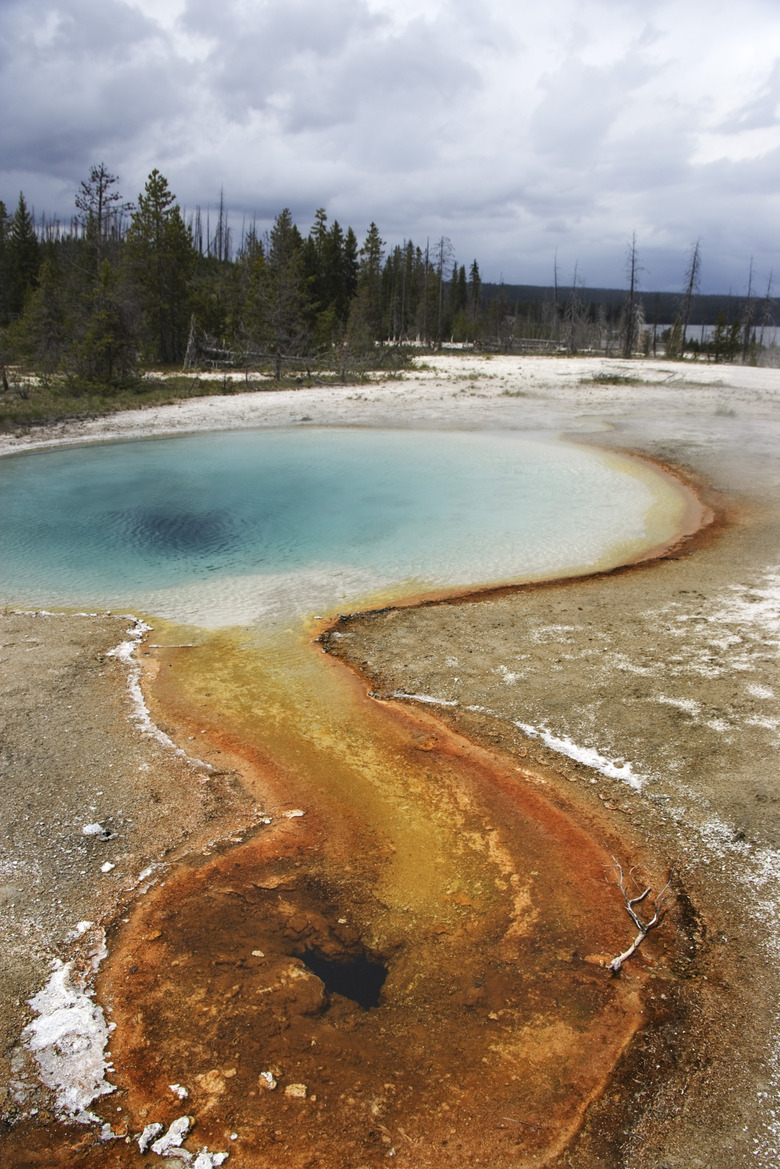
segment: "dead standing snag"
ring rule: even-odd
[[[626,910],[639,932],[629,947],[610,962],[608,967],[613,975],[619,974],[624,962],[633,956],[652,929],[659,925],[664,915],[664,906],[671,882],[674,866],[670,871],[669,879],[653,900],[653,917],[644,923],[634,908],[643,903],[653,892],[651,884],[643,888],[636,876],[637,868],[632,866],[626,878],[620,863],[612,856],[613,866],[607,866],[605,880],[619,889],[624,901]],[[634,885],[639,892],[633,898],[626,886],[627,882]],[[614,873],[614,878],[610,879],[609,873]]]

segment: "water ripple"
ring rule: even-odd
[[[225,509],[206,510],[202,509],[185,511],[161,507],[136,507],[108,513],[107,519],[116,534],[129,547],[145,553],[172,560],[220,557],[239,549],[242,543],[242,525]]]

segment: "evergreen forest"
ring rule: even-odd
[[[107,397],[127,406],[129,394],[152,393],[144,371],[246,370],[286,383],[314,378],[358,379],[369,368],[393,372],[408,362],[412,345],[436,350],[452,343],[508,352],[595,353],[628,357],[644,353],[677,358],[698,349],[714,360],[756,360],[765,324],[773,324],[776,305],[769,287],[764,298],[698,298],[699,245],[694,246],[680,297],[638,293],[636,239],[628,247],[628,290],[588,293],[574,276],[569,287],[555,286],[533,289],[483,283],[477,259],[459,265],[449,238],[387,247],[375,222],[361,238],[319,209],[308,234],[302,234],[288,209],[281,210],[267,234],[250,227],[234,242],[223,198],[213,222],[198,209],[186,218],[164,176],[155,168],[134,204],[124,200],[116,177],[101,162],[80,185],[69,224],[42,217],[36,222],[22,192],[13,213],[0,201],[0,338],[5,424],[61,414],[66,400],[81,399],[84,409],[104,408]],[[690,325],[700,318],[707,300],[714,325],[705,343],[690,339]],[[43,387],[37,409],[9,408],[9,398],[29,401],[32,384]]]

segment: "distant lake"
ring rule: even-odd
[[[775,346],[780,342],[780,328],[773,325],[764,326],[754,323],[751,332],[751,336],[755,334],[756,341],[762,344],[766,347]],[[697,324],[686,326],[686,339],[704,343],[709,341],[716,328],[714,324]],[[655,325],[659,340],[664,332],[672,328],[671,323]],[[654,326],[646,321],[645,328],[652,332]],[[725,323],[730,327],[731,319]]]

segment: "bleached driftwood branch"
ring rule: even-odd
[[[635,908],[643,903],[653,892],[651,884],[643,888],[636,875],[637,868],[632,866],[626,878],[622,866],[613,855],[613,865],[608,867],[604,877],[608,884],[614,885],[621,892],[626,910],[637,929],[638,933],[629,947],[610,962],[608,968],[614,976],[619,974],[624,963],[631,958],[650,932],[659,925],[664,915],[664,907],[672,880],[673,866],[666,884],[655,897],[652,903],[653,915],[649,920],[643,921]],[[632,883],[640,892],[632,897],[626,883]],[[610,872],[615,873],[612,880],[609,876]]]

